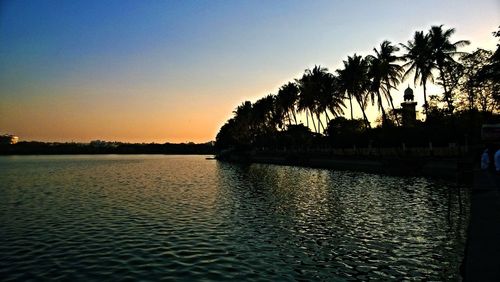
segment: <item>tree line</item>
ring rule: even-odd
[[[319,66],[306,70],[301,77],[285,84],[274,94],[270,94],[252,103],[246,100],[234,110],[234,116],[223,125],[216,137],[216,145],[220,148],[236,146],[246,146],[259,143],[259,139],[266,138],[279,132],[312,130],[311,134],[328,135],[339,127],[346,126],[356,127],[360,130],[371,130],[371,124],[366,114],[366,110],[369,105],[375,106],[380,114],[380,128],[400,127],[400,118],[394,105],[393,95],[402,81],[412,78],[414,85],[422,85],[424,98],[423,113],[428,121],[436,116],[443,117],[463,116],[463,112],[480,112],[491,115],[497,114],[500,110],[500,43],[495,52],[479,48],[470,53],[462,52],[460,48],[470,44],[468,40],[451,41],[456,29],[439,26],[432,26],[428,31],[416,31],[411,39],[405,43],[395,44],[387,40],[383,41],[371,54],[363,57],[355,53],[343,61],[343,67],[331,73],[327,68]],[[427,95],[427,87],[429,83],[437,84],[442,90],[441,95]],[[353,104],[361,109],[362,119],[358,120],[354,119]],[[305,115],[306,125],[299,123],[297,115]],[[349,121],[343,116],[349,104]],[[496,37],[500,37],[500,29],[492,34]]]
[[[28,141],[24,141],[14,144],[0,144],[0,155],[27,155],[40,154],[44,155],[59,154],[211,154],[215,153],[213,142],[201,143],[197,144],[193,143],[166,143],[162,144],[152,143],[128,143],[116,142],[94,141],[87,143],[68,143]]]

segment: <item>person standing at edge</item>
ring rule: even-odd
[[[481,156],[481,170],[487,170],[490,164],[490,161],[489,150],[487,147],[483,152]]]
[[[495,152],[494,157],[494,162],[497,175],[500,175],[500,149],[499,149]]]

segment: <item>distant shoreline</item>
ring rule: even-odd
[[[215,149],[212,142],[198,144],[192,143],[185,143],[175,144],[171,143],[161,144],[136,144],[109,142],[97,143],[54,143],[32,142],[20,142],[16,144],[0,144],[0,155],[65,155],[78,154],[91,155],[114,154],[122,154],[126,155],[135,154],[159,154],[172,155],[176,154],[183,155],[211,155],[215,154]]]

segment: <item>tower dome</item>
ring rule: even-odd
[[[414,100],[414,96],[413,91],[409,86],[408,84],[408,88],[404,91],[404,101],[412,101]]]

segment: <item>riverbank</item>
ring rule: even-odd
[[[489,172],[477,170],[474,173],[474,180],[471,193],[471,216],[468,231],[468,237],[466,249],[465,270],[465,281],[500,281],[500,184],[500,177]]]
[[[54,143],[36,142],[21,142],[14,144],[0,144],[0,155],[60,155],[83,154],[184,154],[188,155],[191,154],[210,155],[215,153],[215,149],[212,142],[198,144],[192,143],[169,143],[161,144],[151,143],[147,144],[125,143],[114,142],[94,141],[90,143]]]
[[[408,152],[404,154],[389,154],[381,155],[380,152],[369,154],[364,153],[354,154],[334,154],[329,151],[309,151],[295,152],[273,151],[242,151],[238,152],[233,151],[219,153],[216,157],[218,160],[242,163],[259,163],[283,165],[299,166],[330,169],[359,171],[392,175],[415,176],[424,176],[444,179],[456,181],[471,181],[473,162],[471,158],[464,154],[432,155],[434,154],[412,154]]]

